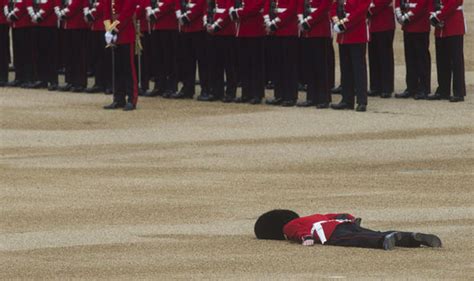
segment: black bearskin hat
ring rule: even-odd
[[[258,218],[255,224],[254,229],[255,234],[258,240],[259,239],[285,240],[283,229],[284,225],[293,220],[300,217],[298,214],[290,210],[277,209],[265,213]]]

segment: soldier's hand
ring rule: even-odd
[[[431,13],[430,18],[430,22],[433,27],[443,28],[442,27],[444,26],[443,22],[441,22],[437,16],[438,15],[438,11],[437,13]]]
[[[232,6],[229,10],[229,14],[232,21],[237,21],[239,18],[238,9],[236,9],[233,7]]]
[[[306,236],[302,238],[303,242],[302,243],[303,246],[313,246],[315,242],[313,237],[311,236]]]
[[[308,21],[311,20],[311,16],[310,16],[306,18],[301,22],[301,27],[303,31],[308,31],[312,28],[311,27]]]
[[[344,24],[340,23],[339,24],[335,24],[333,28],[334,32],[340,34],[338,33],[342,33],[346,31],[346,28]]]
[[[180,25],[186,25],[190,24],[190,20],[187,15],[188,14],[186,14],[182,15],[179,19]]]

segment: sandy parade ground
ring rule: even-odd
[[[167,100],[160,98],[140,98],[138,110],[131,112],[101,110],[101,106],[111,101],[110,96],[0,88],[1,149],[0,176],[0,280],[15,279],[169,279],[298,280],[335,279],[472,280],[474,276],[474,195],[474,38],[469,34],[465,39],[466,73],[468,92],[466,102],[453,104],[446,101],[423,101],[370,98],[367,112],[323,110]],[[274,208],[290,208],[303,215],[331,212],[348,212],[363,218],[363,226],[379,230],[400,230],[430,232],[440,236],[444,244],[442,249],[398,249],[389,251],[323,246],[305,247],[289,242],[255,240],[252,227],[259,214]],[[404,71],[401,35],[398,31],[396,40],[397,60],[397,91],[404,90]],[[474,28],[474,3],[465,0],[468,22]],[[433,87],[436,83],[435,67],[433,63]]]

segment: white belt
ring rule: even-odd
[[[313,13],[319,9],[317,8],[310,8],[310,12]]]
[[[225,12],[226,10],[225,9],[217,8],[216,7],[215,13],[220,14],[226,13]]]
[[[187,8],[192,8],[197,4],[193,3],[188,3],[187,6]]]
[[[410,8],[416,8],[416,7],[418,3],[409,3],[408,6]]]
[[[278,13],[283,13],[288,9],[284,8],[277,8],[276,11]]]
[[[342,220],[338,219],[336,220],[324,221],[318,222],[313,224],[313,226],[311,230],[311,234],[313,237],[315,233],[316,234],[321,242],[321,244],[323,244],[327,241],[322,224],[325,223],[332,221],[341,222],[351,222],[351,220]]]

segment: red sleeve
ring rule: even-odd
[[[111,0],[104,0],[103,2],[104,8],[103,6],[104,16],[104,21],[107,20],[112,20],[111,9],[110,10],[111,4]]]
[[[418,0],[418,2],[415,8],[410,11],[414,14],[410,17],[410,21],[413,21],[421,17],[425,17],[424,16],[428,17],[429,1],[427,0]],[[433,0],[429,0],[431,1]]]
[[[82,2],[79,0],[73,0],[71,4],[66,7],[69,9],[69,12],[65,13],[66,18],[67,17],[70,17],[75,15],[83,11],[83,2]]]
[[[332,0],[321,0],[320,6],[319,6],[317,10],[312,13],[311,14],[310,16],[312,17],[311,21],[309,23],[311,26],[324,20],[328,20],[328,14],[331,8],[332,4]]]
[[[203,15],[206,8],[207,4],[205,0],[197,0],[194,6],[188,12],[188,17],[190,21],[192,21],[198,18],[199,19],[201,19]]]
[[[395,0],[395,8],[400,8],[400,0]]]
[[[264,4],[264,0],[253,0],[255,1],[250,1],[246,2],[244,7],[243,10],[239,11],[238,13],[240,18],[243,19],[255,16],[256,15],[260,14],[260,10],[263,8]]]
[[[463,5],[463,0],[448,0],[448,2],[444,4],[444,6],[441,12],[438,16],[438,19],[442,21],[444,21],[448,18],[453,14],[454,14],[459,6]]]
[[[279,13],[278,16],[278,18],[282,21],[277,25],[285,26],[288,21],[292,19],[293,19],[296,14],[297,8],[297,1],[292,0],[288,2],[290,3],[289,4],[285,11],[283,13]]]
[[[26,1],[22,1],[21,3],[16,3],[14,7],[18,9],[18,12],[15,13],[16,17],[19,19],[28,14],[26,9],[27,5]]]
[[[270,11],[270,4],[271,0],[264,0],[263,7],[263,14],[264,16],[268,16],[270,14],[269,9]]]
[[[118,31],[120,32],[121,27],[126,25],[129,21],[131,21],[134,14],[136,10],[137,5],[139,4],[139,0],[126,0],[125,2],[124,0],[124,5],[119,13],[118,21],[121,23],[117,26]]]
[[[159,6],[160,10],[157,14],[158,19],[159,18],[172,12],[174,13],[176,4],[175,3],[174,1],[162,1],[163,5]],[[143,0],[146,1],[148,0]]]
[[[374,7],[371,8],[371,13],[372,15],[376,15],[379,13],[393,2],[393,0],[373,0]]]
[[[41,16],[43,17],[41,18],[46,18],[50,16],[54,11],[54,9],[55,3],[52,1],[47,1],[47,3],[41,4],[40,5],[40,10],[41,8],[44,12]]]
[[[140,18],[142,18],[144,16],[145,8],[146,8],[145,1],[141,0],[138,0],[137,6],[135,12],[137,19]]]
[[[93,17],[96,18],[96,19],[101,17],[104,13],[104,2],[102,1],[97,3],[99,4],[96,7],[94,12],[92,12]]]
[[[337,2],[333,2],[333,3],[330,9],[330,17],[331,19],[335,17],[337,17],[337,6],[338,6]]]
[[[227,0],[226,3],[225,7],[225,11],[222,17],[219,18],[222,20],[219,24],[219,25],[221,28],[225,28],[226,26],[232,22],[230,18],[230,16],[228,12],[233,5],[234,5],[232,0]]]
[[[355,25],[356,25],[360,22],[366,20],[367,16],[368,9],[370,5],[371,0],[360,0],[355,10],[350,12],[349,17],[348,15],[348,20],[345,24],[346,29],[350,29]]]

